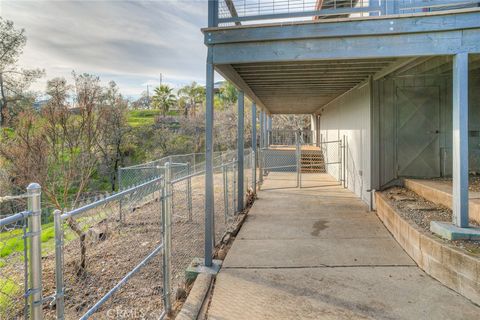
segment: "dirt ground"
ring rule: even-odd
[[[397,187],[393,187],[383,192],[394,206],[399,214],[427,232],[433,235],[430,231],[430,221],[452,221],[452,210],[443,206],[438,205],[419,196],[415,193],[405,188]],[[449,241],[442,239],[440,240],[449,243],[474,255],[480,256],[480,241],[466,241],[462,240],[454,241]]]

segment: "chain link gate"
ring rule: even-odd
[[[340,183],[345,181],[345,140],[322,141],[317,145],[306,141],[298,132],[295,136],[295,145],[283,146],[270,146],[259,150],[259,156],[260,186],[263,185],[263,179],[278,180],[278,185],[272,184],[270,188],[285,188],[302,187],[302,180],[313,174],[328,174],[333,177]],[[308,187],[315,187],[315,178],[309,180]]]

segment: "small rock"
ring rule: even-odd
[[[415,199],[414,198],[399,194],[394,194],[390,197],[394,200],[397,201],[415,201]]]
[[[218,250],[217,254],[217,258],[221,260],[224,260],[226,256],[226,250],[223,248],[222,248]]]
[[[176,295],[175,296],[177,300],[185,300],[187,296],[187,294],[184,288],[180,287],[178,287],[176,291]]]

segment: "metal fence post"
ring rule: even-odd
[[[228,169],[227,165],[223,164],[222,167],[223,182],[224,198],[224,217],[225,223],[227,223],[227,219],[229,212],[228,185]]]
[[[54,225],[55,247],[55,277],[56,287],[55,300],[56,314],[57,320],[64,320],[64,289],[63,266],[63,234],[62,225],[61,210],[55,210],[53,214],[54,214]]]
[[[118,191],[122,191],[122,169],[120,166],[118,169]],[[123,220],[122,211],[122,198],[120,198],[119,201],[119,220],[121,224]]]
[[[252,173],[252,182],[251,184],[253,193],[256,194],[256,187],[257,189],[256,180],[256,150],[254,149],[252,149],[251,159]]]
[[[232,197],[233,205],[233,213],[236,213],[237,205],[237,167],[236,162],[235,160],[232,166],[233,172],[233,193]]]
[[[171,174],[170,161],[165,164],[164,186],[162,192],[162,198],[163,208],[162,212],[163,232],[163,278],[164,300],[164,306],[168,315],[172,309],[171,298],[171,245],[171,219],[172,215],[171,208],[171,199],[172,195],[171,188]]]
[[[343,172],[342,175],[343,183],[343,187],[345,188],[347,187],[346,180],[346,135],[343,136],[342,151],[342,168]]]
[[[42,230],[41,223],[41,186],[36,183],[32,183],[27,187],[28,201],[28,209],[31,213],[28,224],[29,226],[29,235],[30,239],[29,246],[30,263],[29,267],[30,273],[29,289],[30,317],[34,320],[40,320],[43,318],[42,309],[42,272],[41,249],[41,234]]]
[[[301,151],[299,138],[299,134],[300,133],[296,132],[296,158],[297,176],[297,187],[300,188],[301,188]]]
[[[264,153],[265,151],[261,148],[259,148],[258,162],[259,172],[259,184],[258,189],[260,190],[263,183],[263,175],[264,157]]]
[[[189,163],[187,163],[187,174],[189,177],[187,180],[187,197],[188,213],[189,221],[192,221],[192,209],[193,211],[192,202],[192,187],[191,168],[191,164]]]
[[[339,139],[337,145],[337,158],[338,166],[337,164],[338,172],[338,180],[340,185],[342,185],[342,167],[341,162],[342,154],[341,145],[342,147],[342,142],[339,137]]]

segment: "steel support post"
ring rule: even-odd
[[[213,54],[213,48],[208,46],[206,74],[206,101],[205,124],[205,207],[205,266],[210,267],[212,266],[213,251],[214,243],[214,196],[213,173],[213,130],[214,96],[214,77]],[[208,5],[211,6],[211,0]]]
[[[172,210],[171,212],[172,204],[172,196],[171,173],[171,165],[169,161],[165,165],[164,186],[162,192],[162,202],[163,206],[162,211],[163,233],[163,279],[164,305],[166,313],[169,314],[172,310],[172,301],[171,296],[172,292],[171,281],[171,248]]]
[[[35,183],[31,183],[27,188],[28,200],[28,209],[31,213],[28,223],[29,229],[29,272],[29,292],[30,318],[34,320],[40,320],[43,318],[42,309],[42,304],[43,300],[42,295],[42,268],[41,245],[41,234],[42,230],[41,223],[41,188],[39,184]]]
[[[235,213],[238,205],[237,204],[237,176],[236,174],[237,170],[237,166],[235,161],[232,165],[232,180],[233,178],[232,185],[232,208],[233,212],[231,213]]]
[[[269,115],[265,113],[264,120],[264,131],[265,129],[264,136],[264,145],[267,149],[269,146],[268,137],[269,133],[268,128],[268,119]]]
[[[54,210],[54,225],[55,247],[55,274],[56,290],[55,297],[56,319],[60,320],[64,320],[64,289],[63,266],[63,234],[62,225],[61,210]]]
[[[453,59],[453,151],[452,149],[453,158],[453,223],[459,227],[465,228],[469,226],[468,197],[469,178],[468,175],[468,124],[468,85],[468,60],[469,58],[468,53],[457,53]]]
[[[244,157],[244,96],[244,92],[239,90],[238,97],[238,104],[237,143],[237,163],[238,161],[237,170],[237,200],[237,211],[242,212],[244,208]]]
[[[257,186],[256,187],[256,182],[257,176],[256,178],[257,162],[257,131],[256,124],[257,126],[256,119],[256,104],[254,101],[252,104],[252,186],[253,192],[255,195]]]
[[[270,146],[272,143],[272,115],[268,115],[267,118],[267,146]]]
[[[295,151],[296,159],[297,179],[297,187],[300,188],[301,188],[301,150],[300,141],[299,132],[297,132],[295,133],[296,145],[296,153]]]
[[[264,148],[264,143],[263,145],[264,139],[264,119],[263,121],[264,115],[264,111],[260,111],[260,116],[259,120],[260,124],[260,139],[259,143],[260,149]]]

